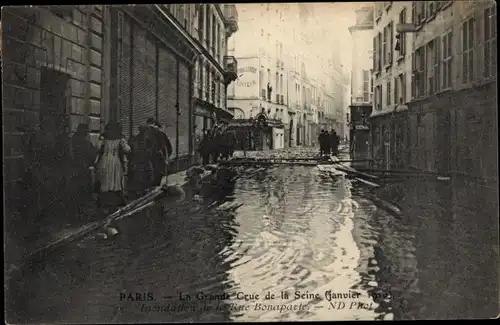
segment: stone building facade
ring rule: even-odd
[[[444,174],[459,175],[495,182],[498,178],[497,140],[498,136],[497,114],[496,55],[496,5],[494,1],[459,2],[453,1],[439,1],[435,2],[412,2],[413,22],[416,28],[413,46],[413,64],[412,101],[408,104],[411,124],[410,167]]]
[[[374,167],[385,169],[404,168],[408,159],[407,147],[408,149],[409,134],[405,131],[409,129],[408,121],[408,108],[406,104],[410,99],[412,47],[412,33],[398,35],[396,31],[396,25],[411,22],[411,2],[375,2],[374,14],[373,55],[373,108],[370,118],[370,152]]]
[[[108,83],[110,78],[106,66],[110,63],[108,39],[104,29],[104,22],[108,13],[102,5],[82,5],[76,6],[8,7],[2,9],[3,46],[2,53],[3,72],[4,180],[6,213],[16,213],[23,200],[21,196],[24,190],[23,180],[28,163],[25,156],[31,153],[26,145],[27,138],[30,134],[42,144],[43,150],[47,156],[51,149],[57,150],[65,147],[68,138],[76,129],[79,123],[87,123],[90,129],[91,139],[95,142],[106,121],[110,119]],[[54,159],[53,171],[64,168],[66,162],[62,156]],[[59,172],[54,172],[52,178],[55,182]],[[65,179],[57,179],[58,184],[65,183]],[[54,184],[51,190],[57,192]]]

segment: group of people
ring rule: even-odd
[[[125,204],[125,188],[130,196],[139,197],[152,187],[161,185],[162,181],[167,174],[167,167],[168,159],[172,153],[172,146],[169,138],[160,124],[152,118],[148,118],[146,125],[140,125],[138,135],[132,136],[128,142],[121,132],[120,124],[112,121],[106,125],[104,133],[100,134],[98,148],[95,148],[88,138],[88,125],[80,124],[76,132],[71,139],[72,161],[76,171],[75,179],[81,190],[80,196],[85,197],[85,193],[97,192],[99,206],[103,208],[117,207]],[[94,169],[94,178],[90,173],[92,165]],[[89,180],[94,179],[94,184]]]
[[[331,155],[329,154],[336,156],[338,155],[338,148],[340,143],[340,139],[336,132],[332,129],[329,133],[328,131],[323,129],[320,133],[318,137],[318,140],[320,148],[320,155],[322,156],[327,155]]]
[[[204,165],[211,163],[215,163],[220,159],[227,159],[233,156],[234,151],[237,141],[235,131],[228,128],[228,124],[224,122],[214,124],[214,127],[210,130],[203,130],[201,134],[197,138],[197,149]]]

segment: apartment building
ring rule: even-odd
[[[372,112],[373,100],[373,80],[372,76],[373,58],[373,53],[372,40],[374,32],[374,6],[365,6],[355,9],[355,24],[349,28],[352,40],[352,57],[349,112],[350,117],[348,122],[349,130],[350,147],[355,159],[366,159],[369,155],[369,140],[370,130],[367,122],[369,117]]]
[[[228,40],[238,29],[238,13],[234,5],[220,4],[197,4],[195,5],[170,5],[174,6],[188,6],[192,7],[193,22],[189,31],[194,40],[202,49],[195,66],[194,79],[194,93],[195,103],[194,107],[195,123],[195,131],[210,130],[216,121],[231,119],[233,114],[227,107],[227,86],[237,78],[237,61],[234,57],[228,56]]]
[[[459,1],[436,1],[432,2],[412,2],[412,13],[414,28],[411,99],[409,103],[411,127],[411,167],[445,174],[464,175],[480,179],[494,181],[498,176],[497,140],[498,136],[497,116],[496,51],[496,3],[492,1],[463,2]]]
[[[374,14],[373,57],[373,108],[370,118],[370,150],[375,166],[386,169],[403,167],[408,159],[407,153],[409,137],[406,131],[408,127],[408,108],[407,103],[410,99],[410,94],[412,58],[412,33],[397,33],[396,28],[397,24],[407,24],[411,22],[412,2],[395,2],[389,1],[375,3]]]
[[[239,63],[238,80],[228,88],[228,107],[234,111],[235,119],[232,124],[251,127],[252,123],[259,118],[266,120],[267,127],[258,130],[250,147],[263,150],[281,148],[289,146],[291,134],[290,121],[293,117],[289,116],[286,78],[289,67],[285,63],[285,51],[283,42],[285,30],[285,13],[287,9],[285,4],[238,4],[239,20],[239,32],[229,39],[230,54],[234,56]]]

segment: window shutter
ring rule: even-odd
[[[132,63],[131,24],[130,20],[124,17],[122,13],[119,13],[119,24],[120,46],[118,62],[118,76],[119,80],[118,87],[119,105],[119,110],[122,132],[127,139],[131,136],[131,117],[130,119],[131,110],[132,78],[131,80]]]
[[[138,125],[146,124],[147,118],[151,117],[156,118],[156,75],[155,48],[156,46],[148,36],[145,30],[138,26],[134,26],[133,31],[134,36],[133,47],[133,55],[132,59],[133,67],[132,83],[133,83],[132,91],[133,95],[132,104],[132,134],[136,134]]]
[[[158,50],[159,51],[158,58],[158,74],[159,72],[158,81],[159,90],[158,93],[158,120],[165,125],[165,129],[170,139],[173,149],[173,154],[171,158],[175,157],[176,149],[176,143],[175,139],[176,133],[176,120],[177,82],[177,61],[174,55],[161,45]],[[200,83],[203,85],[203,73],[201,73]],[[200,61],[200,68],[202,71],[204,67],[202,61]]]
[[[190,153],[190,132],[189,128],[190,116],[190,70],[187,65],[178,60],[177,59],[178,66],[179,82],[177,86],[179,94],[179,114],[177,117],[179,125],[179,134],[173,133],[168,134],[171,139],[175,136],[179,137],[178,138],[179,146],[178,151],[180,156],[186,155]]]

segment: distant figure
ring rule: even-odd
[[[96,174],[100,182],[100,197],[99,202],[102,208],[114,208],[125,204],[124,193],[124,178],[127,171],[125,156],[129,154],[131,150],[125,139],[121,137],[119,124],[111,122],[106,125],[102,143],[95,163],[96,167]]]
[[[340,140],[335,130],[332,129],[330,135],[330,149],[331,153],[333,156],[337,156],[338,154],[338,148]]]
[[[211,139],[208,130],[203,130],[203,134],[201,139],[199,143],[198,150],[199,153],[202,158],[202,164],[207,166],[210,162],[211,144]]]
[[[321,130],[319,135],[318,137],[318,141],[320,149],[320,156],[324,156],[327,152],[326,148],[327,140],[326,132],[323,128],[323,130]]]
[[[146,191],[153,186],[154,177],[153,162],[152,164],[153,149],[152,142],[148,135],[146,126],[139,126],[139,133],[135,136],[131,138],[130,142],[131,152],[129,161],[130,163],[128,185],[129,189],[136,195],[133,195],[137,198],[145,194]]]
[[[166,169],[167,165],[166,160],[172,152],[172,147],[170,141],[165,133],[160,130],[160,124],[152,118],[147,119],[147,124],[148,128],[147,131],[152,142],[152,161],[154,173],[154,177],[153,186],[159,186],[163,178],[167,174]]]
[[[165,126],[157,122],[156,125],[159,131],[160,131],[159,138],[159,144],[161,156],[160,156],[163,160],[164,166],[163,164],[163,169],[162,173],[157,174],[161,182],[164,176],[166,177],[168,174],[168,160],[173,152],[173,148],[169,137],[166,131]]]
[[[81,123],[78,126],[76,131],[71,139],[71,156],[72,178],[71,182],[76,190],[74,197],[77,208],[77,214],[81,214],[81,207],[86,203],[90,202],[92,198],[92,178],[90,168],[92,166],[97,154],[97,150],[88,138],[89,132],[89,128],[88,124]]]

